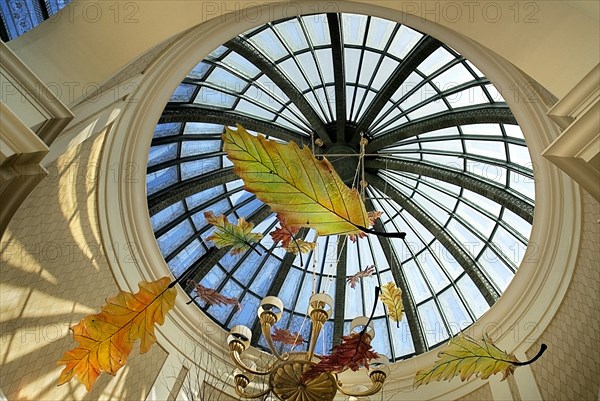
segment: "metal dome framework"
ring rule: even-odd
[[[308,340],[304,319],[309,293],[325,291],[335,299],[335,313],[325,326],[322,344],[324,354],[341,337],[352,318],[367,313],[373,301],[372,287],[393,280],[402,289],[405,315],[399,328],[388,320],[381,304],[376,311],[374,348],[394,361],[430,350],[479,318],[501,295],[521,262],[533,220],[533,173],[526,146],[516,121],[500,94],[478,69],[448,46],[401,24],[374,17],[349,14],[317,14],[273,22],[239,35],[211,53],[188,74],[171,98],[154,133],[147,169],[148,204],[157,242],[175,277],[182,274],[229,296],[239,297],[243,310],[197,304],[226,330],[239,323],[252,327],[256,346],[262,346],[255,311],[262,296],[279,295],[286,307],[280,326],[299,332]],[[267,234],[259,246],[262,256],[250,251],[233,257],[224,249],[211,248],[205,240],[211,231],[202,214],[206,209],[233,219],[245,217],[256,224],[256,230],[268,234],[277,222],[271,211],[251,194],[244,191],[222,150],[220,135],[224,126],[237,123],[273,138],[308,145],[317,137],[325,144],[317,151],[333,159],[336,170],[354,172],[356,156],[334,156],[340,152],[357,153],[361,133],[369,139],[365,161],[367,208],[385,212],[374,228],[380,231],[407,231],[406,241],[371,236],[353,243],[336,236],[315,238],[315,232],[303,229],[302,235],[319,243],[316,252],[299,258],[274,247]],[[353,289],[346,284],[346,278],[369,265],[376,265],[376,273]]]

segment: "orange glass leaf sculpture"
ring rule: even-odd
[[[343,340],[341,344],[334,346],[332,353],[329,355],[321,357],[320,362],[312,367],[302,375],[302,381],[307,382],[317,377],[324,372],[340,373],[347,369],[356,371],[362,366],[369,367],[369,361],[378,357],[378,354],[370,347],[371,337],[364,332],[359,333],[351,333],[350,335],[341,337]]]
[[[283,216],[288,226],[306,227],[315,229],[319,235],[350,234],[361,232],[358,227],[369,227],[369,220],[364,204],[357,190],[346,186],[327,159],[317,160],[307,147],[299,148],[295,142],[284,144],[268,140],[262,135],[254,136],[238,125],[236,131],[227,127],[223,136],[223,148],[234,165],[234,171],[244,182],[246,190],[253,193],[275,211]]]
[[[288,329],[284,329],[274,328],[274,332],[271,337],[273,341],[288,345],[292,345],[294,347],[298,345],[303,343],[304,341],[303,337],[297,333],[291,333]]]
[[[140,291],[134,294],[122,291],[114,298],[107,299],[107,304],[102,307],[100,313],[84,317],[78,324],[71,328],[75,340],[80,343],[77,347],[64,353],[61,359],[57,361],[58,365],[66,365],[59,378],[58,385],[69,382],[75,375],[89,392],[102,371],[114,376],[120,368],[124,366],[136,340],[141,340],[140,353],[145,353],[156,340],[154,329],[154,323],[163,325],[166,313],[174,306],[176,295],[176,290],[173,286],[169,277],[164,277],[151,283],[143,281],[139,284]]]

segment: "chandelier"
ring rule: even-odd
[[[372,385],[365,390],[355,392],[345,388],[335,372],[324,372],[312,379],[305,380],[302,376],[322,359],[314,353],[317,340],[324,324],[331,317],[333,300],[328,294],[318,293],[310,296],[307,314],[311,323],[311,335],[308,351],[283,353],[278,353],[271,336],[271,329],[282,317],[283,303],[279,298],[272,296],[265,297],[261,302],[257,313],[263,335],[275,360],[264,369],[257,368],[255,363],[248,364],[242,359],[242,355],[249,347],[252,335],[251,331],[247,326],[239,325],[232,328],[228,337],[228,343],[231,358],[238,368],[234,372],[234,381],[237,394],[247,398],[259,398],[271,393],[280,401],[332,401],[338,391],[347,396],[363,397],[375,394],[380,391],[390,371],[382,358],[374,360],[367,371]],[[371,342],[375,335],[373,325],[367,317],[356,317],[351,324],[351,333],[359,329],[367,342]],[[247,389],[255,375],[267,377],[268,388],[256,391]]]

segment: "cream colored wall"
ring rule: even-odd
[[[556,315],[548,328],[528,352],[529,357],[535,355],[541,343],[546,343],[549,347],[544,356],[531,366],[536,381],[544,400],[595,400],[600,394],[600,348],[598,344],[600,337],[600,275],[598,267],[600,263],[600,205],[591,195],[583,193],[584,221],[582,235],[582,244],[579,251],[577,266],[569,289]]]
[[[117,295],[118,289],[107,262],[98,229],[96,198],[97,161],[105,135],[100,134],[72,149],[48,167],[49,175],[30,195],[14,216],[1,242],[0,271],[0,385],[9,400],[115,400],[145,400],[167,356],[160,346],[154,346],[147,354],[140,356],[135,349],[127,365],[111,380],[110,376],[103,375],[90,393],[74,381],[57,388],[56,382],[62,368],[55,365],[64,352],[76,346],[68,329],[85,315],[98,312],[106,297]],[[125,254],[131,251],[127,244],[111,244]]]
[[[297,14],[303,4],[308,4],[309,12],[322,12],[352,10],[403,21],[405,14],[414,15],[425,24],[436,25],[459,33],[487,47],[514,64],[558,97],[562,97],[598,63],[600,48],[600,29],[594,6],[577,6],[578,2],[560,1],[535,1],[527,2],[495,1],[467,2],[360,0],[354,3],[342,2],[288,2],[280,3],[273,1],[171,1],[101,2],[87,0],[74,2],[42,25],[9,43],[10,47],[41,77],[66,104],[71,105],[86,92],[92,92],[127,64],[158,44],[203,22],[236,11],[241,14],[235,22],[241,32],[258,23],[258,18],[267,15],[271,20]],[[128,46],[114,46],[126,37]],[[259,4],[264,6],[258,10],[254,9]]]

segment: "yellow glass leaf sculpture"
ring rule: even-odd
[[[275,211],[283,216],[288,226],[310,227],[316,230],[319,235],[351,234],[362,232],[358,227],[369,227],[370,222],[363,202],[357,191],[346,186],[327,159],[317,160],[307,147],[299,148],[295,142],[284,144],[268,140],[262,135],[254,136],[238,125],[236,130],[227,128],[223,136],[224,149],[234,166],[234,172],[244,181],[245,189],[253,193]]]
[[[102,307],[100,313],[84,317],[78,324],[71,328],[75,340],[80,343],[77,347],[64,353],[61,359],[57,361],[58,365],[66,365],[59,378],[58,386],[68,382],[76,375],[79,381],[90,391],[97,378],[103,371],[113,375],[125,364],[136,340],[141,339],[140,353],[145,353],[156,340],[154,329],[155,322],[162,325],[166,314],[174,305],[177,292],[169,277],[164,277],[151,283],[143,281],[139,284],[140,291],[134,294],[122,291],[114,298],[107,299],[107,304]]]
[[[525,362],[520,362],[513,354],[509,354],[495,346],[492,340],[486,335],[479,341],[475,340],[462,333],[449,341],[445,350],[438,352],[439,358],[431,368],[418,371],[415,376],[414,387],[416,388],[423,384],[427,384],[432,381],[449,380],[458,375],[463,382],[473,376],[488,379],[492,374],[503,373],[502,381],[506,379],[519,366],[530,364],[539,358],[547,348],[546,344],[541,344],[541,349],[535,357]]]
[[[402,293],[400,289],[396,287],[395,282],[389,282],[381,288],[380,298],[387,308],[389,318],[397,323],[397,327],[399,327],[399,323],[402,318],[403,305],[402,304]]]
[[[217,248],[221,248],[227,246],[232,246],[231,254],[238,254],[244,251],[262,239],[263,235],[259,233],[253,233],[251,232],[254,227],[252,223],[247,222],[244,218],[239,218],[237,225],[230,223],[224,215],[216,216],[210,211],[206,211],[204,215],[208,223],[214,226],[217,229],[206,239],[214,242]]]
[[[290,252],[296,255],[299,253],[307,253],[315,249],[317,243],[313,242],[308,242],[301,239],[296,239],[289,242],[287,246],[282,247],[288,252]]]

